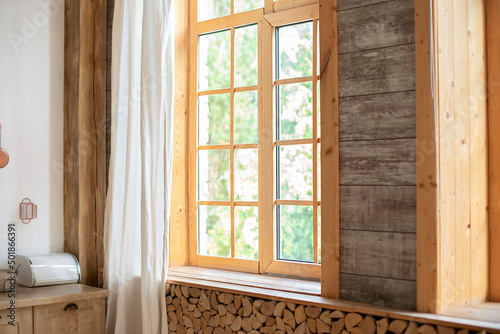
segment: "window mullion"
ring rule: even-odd
[[[259,24],[259,92],[260,96],[259,103],[259,211],[259,249],[260,271],[264,273],[274,258],[275,233],[274,224],[274,191],[275,187],[274,174],[275,163],[274,150],[274,135],[273,126],[274,122],[273,103],[274,99],[273,74],[273,28],[266,20],[262,20]]]
[[[235,30],[234,26],[231,30],[231,76],[230,83],[231,81],[230,110],[230,179],[231,213],[231,257],[234,258],[235,256],[235,207],[234,202],[235,198],[234,193],[234,182],[235,178],[234,175],[235,171],[234,164],[235,157],[234,138],[235,134],[234,117],[234,90],[235,82],[234,84],[235,77],[234,73],[235,69]],[[232,12],[234,12],[234,0],[232,0]]]
[[[317,146],[317,139],[318,135],[317,130],[317,43],[318,25],[318,21],[316,18],[313,22],[313,48],[312,52],[313,56],[313,85],[312,104],[312,119],[313,147],[313,204],[313,239],[314,263],[318,263],[318,226],[318,185]]]

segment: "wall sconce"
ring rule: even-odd
[[[20,204],[20,218],[23,223],[26,224],[30,223],[31,220],[37,218],[37,205],[31,202],[32,201],[28,198],[24,198]]]

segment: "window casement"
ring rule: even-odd
[[[188,169],[189,181],[189,261],[191,265],[235,270],[313,278],[319,279],[321,274],[320,219],[321,207],[320,192],[319,51],[319,4],[315,3],[293,8],[293,1],[279,0],[280,5],[268,14],[260,1],[200,1],[192,0],[190,4],[189,145]]]

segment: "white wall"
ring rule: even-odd
[[[63,152],[64,28],[64,0],[0,0],[0,122],[3,126],[2,137],[2,147],[7,150],[10,156],[10,162],[5,169],[0,169],[0,268],[6,268],[7,254],[7,223],[17,223],[17,254],[40,254],[63,251],[63,176],[62,172]],[[38,206],[38,218],[25,225],[19,220],[19,203],[27,196]]]

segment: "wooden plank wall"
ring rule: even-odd
[[[415,42],[414,0],[377,1],[373,0],[338,0],[339,65],[340,196],[340,299],[411,310],[416,308],[416,152]]]

